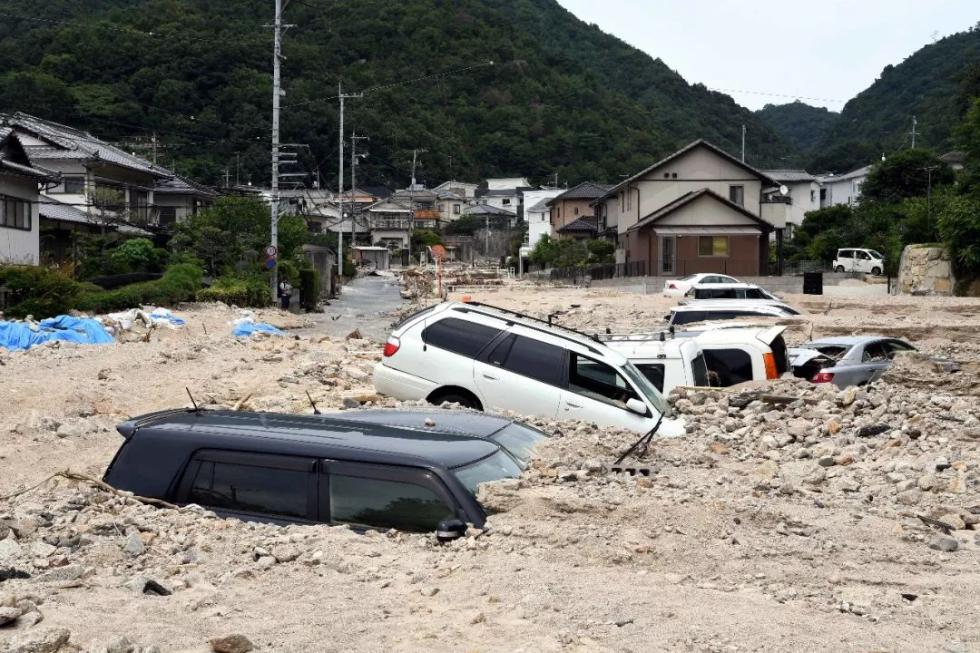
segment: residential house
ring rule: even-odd
[[[154,190],[159,182],[174,177],[173,173],[142,158],[130,154],[83,131],[18,112],[13,114],[0,114],[0,128],[7,127],[17,135],[32,165],[60,173],[60,182],[44,189],[41,200],[40,221],[42,260],[58,260],[77,255],[76,234],[80,232],[97,233],[116,229],[147,234],[141,227],[154,224]]]
[[[818,181],[821,185],[820,196],[820,208],[824,208],[837,205],[855,206],[860,200],[861,193],[860,188],[873,166],[868,165],[841,175],[830,174],[818,177]]]
[[[489,205],[495,208],[513,212],[518,219],[523,219],[524,215],[523,192],[532,188],[528,180],[522,177],[510,177],[506,178],[491,178],[482,183],[476,193],[476,199],[478,203]]]
[[[12,130],[0,127],[0,264],[5,263],[36,265],[40,263],[39,210],[40,203],[39,184],[57,183],[57,174],[33,166],[18,137]]]
[[[551,213],[548,201],[564,192],[561,188],[524,191],[523,200],[525,207],[525,218],[528,226],[528,230],[525,245],[530,252],[544,235],[554,236],[550,217]]]
[[[438,191],[436,203],[436,207],[442,222],[447,223],[457,220],[462,216],[464,207],[468,205],[468,200],[463,196],[453,191]]]
[[[465,200],[471,200],[475,198],[479,184],[450,180],[436,186],[432,190],[438,193],[448,192],[453,193],[461,197]]]
[[[593,203],[607,193],[610,187],[586,181],[566,190],[548,201],[550,212],[549,217],[553,233],[559,238],[591,239],[596,237],[599,231]]]
[[[409,205],[393,199],[379,201],[366,209],[371,229],[371,244],[388,247],[391,251],[407,250],[410,244],[411,224],[412,211]]]
[[[769,190],[766,194],[768,200],[775,202],[783,201],[788,205],[787,222],[787,230],[802,225],[806,213],[820,209],[820,198],[821,186],[816,177],[804,170],[777,169],[761,171],[779,184],[779,188]],[[791,236],[791,232],[784,235]]]
[[[431,229],[439,229],[442,216],[439,205],[438,192],[419,186],[415,186],[408,189],[396,190],[389,199],[412,208],[415,220],[414,228]]]
[[[511,190],[532,187],[527,179],[523,177],[508,177],[506,178],[488,178],[481,186],[486,190]]]
[[[469,206],[464,209],[464,215],[479,219],[484,220],[486,225],[491,228],[504,229],[512,228],[517,223],[517,215],[512,211],[487,204],[479,203],[474,205]]]
[[[775,180],[707,141],[697,140],[612,187],[597,203],[603,204],[599,217],[617,232],[617,262],[623,264],[628,274],[675,275],[709,272],[754,276],[767,271],[770,233],[777,229],[777,248],[781,249],[781,235],[786,223],[787,204],[767,201],[764,190],[778,186]]]
[[[169,228],[191,216],[195,215],[201,210],[212,204],[218,195],[216,191],[182,176],[174,174],[171,178],[161,180],[153,187],[154,210],[151,216],[151,223],[164,228]]]

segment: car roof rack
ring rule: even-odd
[[[603,344],[598,335],[586,333],[573,328],[552,322],[550,319],[553,314],[546,320],[516,311],[480,302],[472,301],[462,302],[460,307],[453,307],[457,310],[466,310],[470,307],[475,307],[488,309],[546,325],[552,329],[563,330],[597,343]],[[486,312],[474,311],[492,317],[499,317]],[[538,330],[544,331],[545,330],[535,327],[529,327]],[[592,349],[596,354],[600,352]]]

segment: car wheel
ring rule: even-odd
[[[835,268],[835,272],[837,273],[841,273],[844,272],[844,267],[840,265],[839,265]]]
[[[880,267],[875,267],[871,269],[871,274],[875,276],[880,276],[882,271]]]
[[[433,393],[428,399],[429,403],[436,405],[440,405],[444,403],[456,403],[466,408],[482,411],[482,406],[477,398],[468,392],[462,391],[449,390],[439,393]]]

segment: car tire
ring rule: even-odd
[[[447,390],[445,391],[438,391],[429,396],[427,400],[430,404],[439,405],[446,403],[456,403],[466,408],[477,410],[482,412],[483,408],[479,400],[470,393],[462,390]]]
[[[880,267],[872,267],[871,274],[874,276],[880,276],[882,272]]]
[[[837,273],[843,273],[844,271],[844,267],[840,265],[836,266],[834,271]]]

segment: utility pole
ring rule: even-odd
[[[228,168],[226,166],[224,176],[225,183],[224,184],[225,188],[228,188],[230,183],[230,172]]]
[[[915,150],[916,144],[916,138],[917,118],[913,114],[912,118],[911,141],[911,148]]]
[[[356,231],[355,214],[357,206],[355,198],[356,186],[356,167],[358,164],[358,158],[366,155],[356,153],[357,140],[370,140],[369,137],[356,135],[356,131],[352,131],[351,138],[351,161],[350,165],[351,175],[351,241],[350,241],[352,248],[356,243]]]
[[[416,184],[416,171],[418,154],[427,152],[429,150],[416,148],[413,153],[411,176],[411,181],[409,189],[410,195],[410,221],[408,231],[408,245],[409,261],[411,265],[412,256],[411,241],[414,229],[415,215],[414,192]]]
[[[343,276],[343,221],[344,217],[343,208],[344,174],[344,121],[345,99],[362,97],[364,94],[353,94],[345,95],[342,90],[342,85],[338,81],[339,115],[339,139],[338,162],[338,203],[340,214],[340,222],[338,232],[338,249],[337,256],[339,276]]]
[[[927,172],[927,218],[931,223],[931,176],[932,172],[938,168],[938,166],[928,166],[922,169]]]
[[[744,164],[745,159],[746,143],[746,127],[743,123],[741,133],[741,160]]]
[[[275,0],[274,45],[273,90],[272,143],[271,196],[271,239],[270,243],[275,249],[278,245],[279,176],[279,145],[280,135],[279,131],[281,86],[281,43],[282,21],[282,0]],[[275,264],[270,271],[272,302],[276,303],[278,287],[278,269]]]
[[[154,130],[152,137],[152,161],[155,166],[157,162],[157,135]]]
[[[236,186],[240,185],[240,153],[236,152],[236,176],[235,174],[236,182]]]

